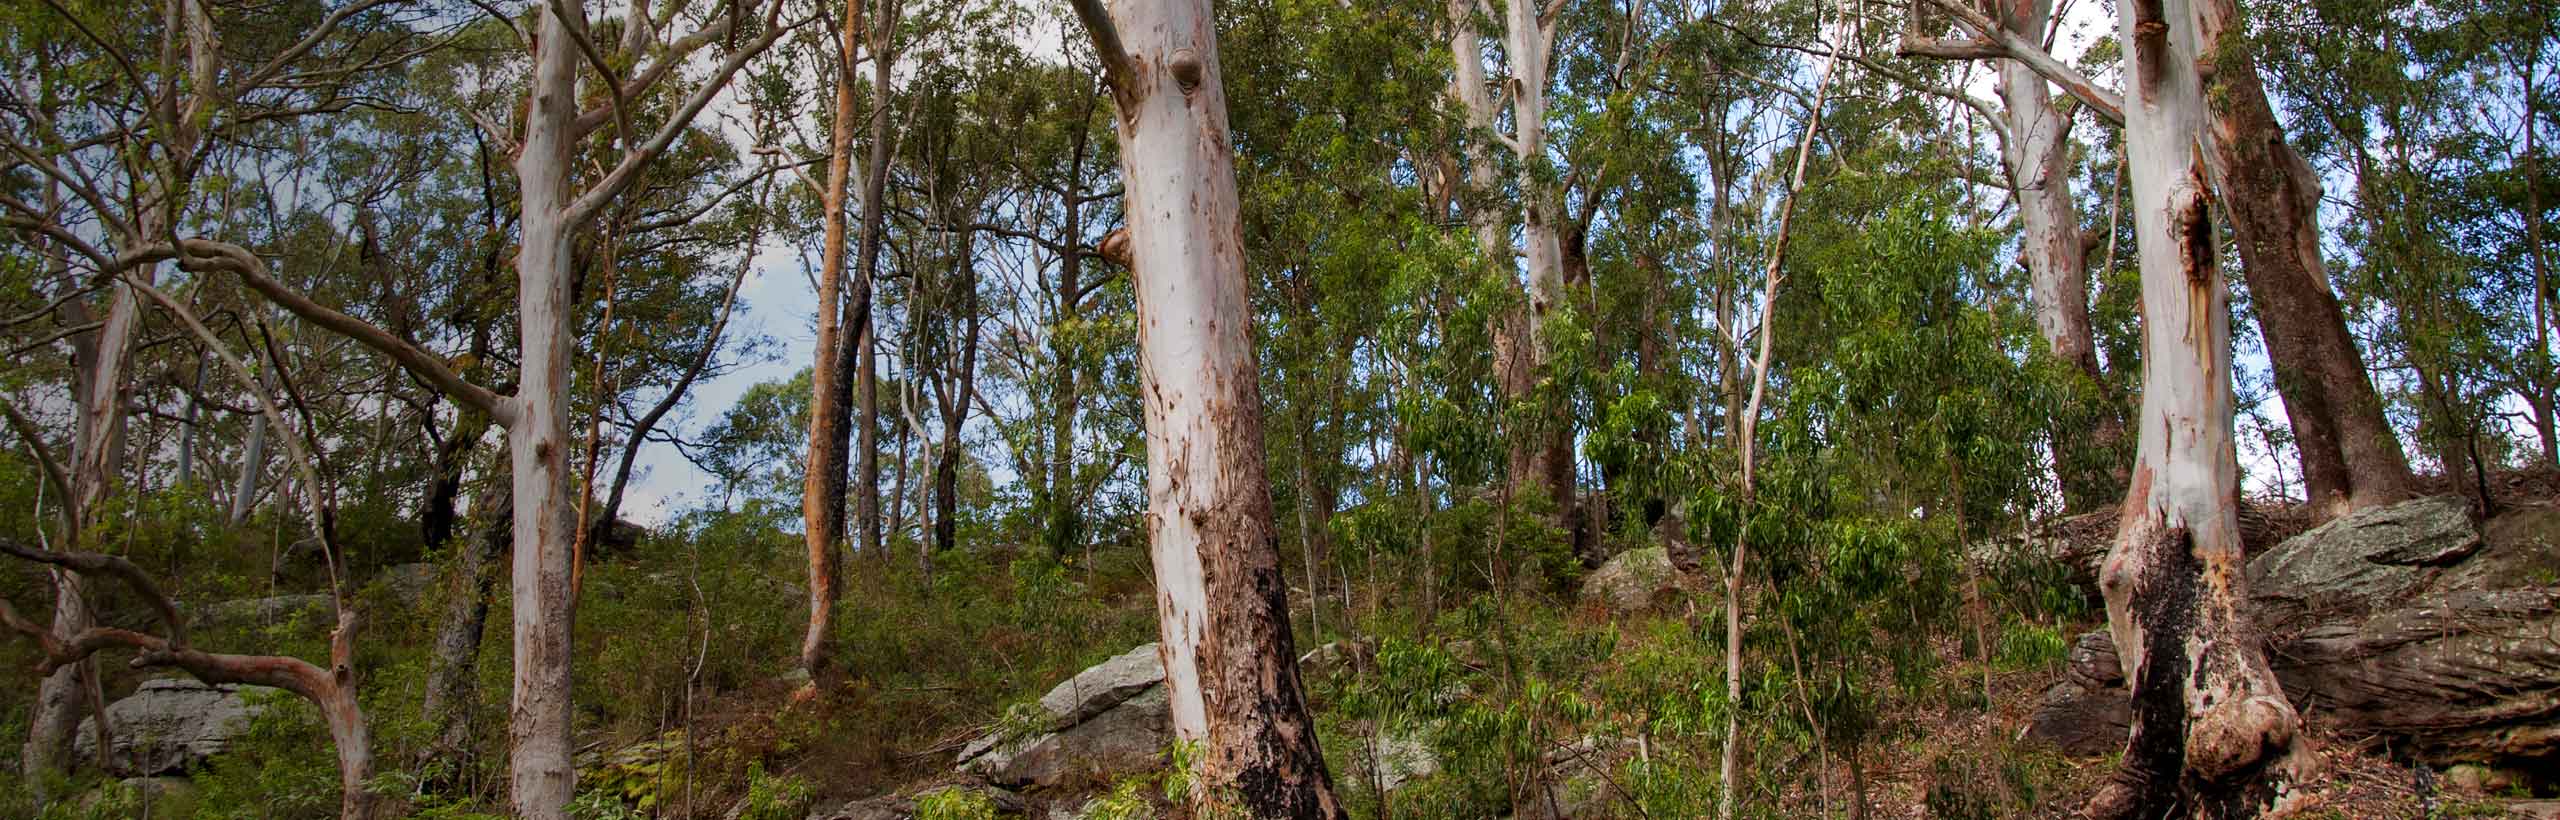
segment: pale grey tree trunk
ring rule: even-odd
[[[2191,0],[2147,0],[2122,4],[2120,39],[2127,49],[2126,142],[2145,316],[2144,392],[2138,421],[2139,451],[2114,542],[2100,572],[2111,630],[2134,693],[2134,727],[2123,767],[2088,809],[2097,817],[2247,817],[2283,802],[2294,785],[2307,781],[2316,763],[2299,734],[2299,720],[2266,662],[2253,629],[2243,615],[2246,599],[2239,521],[2229,318],[2204,168],[2209,112],[2197,69],[2202,41]]]
[[[569,169],[575,147],[571,131],[578,112],[578,58],[562,16],[555,9],[540,11],[522,145],[515,165],[522,204],[521,245],[517,259],[521,350],[516,416],[507,429],[513,477],[514,550],[511,577],[514,682],[510,728],[510,795],[516,816],[530,820],[561,819],[577,785],[571,757],[572,565],[573,512],[568,459],[568,394],[571,384],[573,258]]]
[[[1207,817],[1231,810],[1255,817],[1342,818],[1300,687],[1284,580],[1280,571],[1264,451],[1262,413],[1235,179],[1210,0],[1123,0],[1115,15],[1095,0],[1076,0],[1076,10],[1093,40],[1116,99],[1137,306],[1148,466],[1148,531],[1158,590],[1162,655],[1177,737],[1202,744],[1194,803]],[[1124,49],[1119,32],[1135,34]]]
[[[2068,134],[2072,123],[2054,105],[2046,79],[2022,61],[1997,60],[2006,127],[2003,155],[2020,212],[2023,255],[2030,273],[2034,318],[2052,354],[2082,377],[2089,393],[2105,399],[2105,383],[2094,345],[2089,314],[2087,254],[2076,205],[2069,184]],[[2053,438],[2056,474],[2070,509],[2088,508],[2121,487],[2122,469],[2092,462],[2102,457],[2087,450],[2110,450],[2123,434],[2113,409],[2106,409],[2095,431],[2057,431]],[[2040,41],[2051,17],[2051,0],[2004,0],[2000,23],[2014,34]]]
[[[247,420],[248,434],[242,448],[237,474],[229,500],[227,516],[231,525],[235,527],[242,525],[254,511],[264,464],[267,427],[263,419],[253,416]]]

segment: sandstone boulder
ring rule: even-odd
[[[2475,530],[2455,498],[2415,500],[2342,517],[2255,555],[2249,566],[2253,617],[2266,636],[2269,661],[2294,705],[2315,723],[2353,735],[2384,737],[2435,763],[2543,761],[2560,754],[2560,639],[2560,526],[2560,511],[2543,504],[2511,510]],[[2100,725],[2126,697],[2119,682],[2082,674],[2076,650],[2071,694],[2056,685],[2027,734],[2076,748],[2106,750],[2120,747],[2123,731]],[[2114,665],[2112,643],[2102,631],[2082,638],[2082,648]]]
[[[263,687],[207,685],[191,678],[164,678],[145,681],[134,694],[109,704],[106,710],[112,732],[108,771],[121,777],[183,775],[225,751],[250,728],[251,721],[265,709],[263,698],[255,702],[245,694],[279,692]],[[82,721],[74,741],[75,760],[88,761],[97,759],[93,717]]]
[[[1598,606],[1616,614],[1630,614],[1666,608],[1679,600],[1684,579],[1664,547],[1653,547],[1627,551],[1608,560],[1585,578],[1579,597],[1585,604]]]

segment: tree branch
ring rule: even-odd
[[[2084,74],[2055,58],[2039,44],[2006,29],[1981,11],[1959,0],[1922,0],[1947,12],[1975,34],[1972,40],[1952,43],[1934,38],[1905,36],[1899,47],[1900,54],[1945,59],[1972,59],[2005,58],[2021,63],[2088,105],[2110,123],[2121,126],[2124,120],[2122,95],[2098,85]]]
[[[423,378],[457,402],[487,414],[504,427],[512,424],[516,416],[511,400],[471,382],[449,368],[443,361],[370,323],[328,308],[270,278],[262,259],[238,245],[203,239],[185,239],[183,257],[164,246],[149,249],[158,258],[180,257],[182,269],[228,271],[270,301],[311,322],[382,353]]]
[[[1135,107],[1142,97],[1137,66],[1128,53],[1109,13],[1100,0],[1071,0],[1071,4],[1088,34],[1103,69],[1106,83],[1111,87],[1115,101],[1123,110],[1122,116],[1133,116]]]
[[[5,415],[7,423],[28,446],[39,465],[47,481],[65,501],[56,505],[67,531],[76,530],[77,521],[69,500],[75,497],[64,469],[45,444],[40,430],[11,404],[0,399],[0,415]]]
[[[0,536],[0,553],[37,563],[63,568],[88,576],[112,577],[122,582],[150,605],[169,629],[169,645],[183,646],[185,642],[184,618],[175,604],[146,572],[125,558],[89,552],[62,552],[26,546],[7,536]]]
[[[322,485],[312,457],[294,427],[287,422],[278,406],[247,368],[193,312],[164,292],[137,277],[127,275],[126,284],[156,302],[181,321],[234,376],[243,390],[256,399],[264,417],[282,440],[289,457],[300,470],[307,521],[322,548],[330,578],[334,602],[343,615],[346,605],[341,557],[334,538],[332,513],[322,497]]]
[[[688,129],[701,110],[727,86],[727,81],[747,62],[764,51],[786,33],[806,23],[805,19],[787,26],[779,25],[783,1],[776,0],[766,14],[765,31],[757,40],[735,51],[705,80],[647,143],[634,150],[627,150],[621,162],[598,183],[569,206],[567,224],[577,226],[635,181],[643,170],[677,138]],[[736,7],[731,16],[732,21],[744,10]]]

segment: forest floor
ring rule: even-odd
[[[803,818],[814,808],[980,787],[954,767],[957,752],[1078,671],[1154,638],[1153,594],[1142,551],[1127,548],[1054,560],[1018,547],[969,548],[938,556],[929,571],[909,558],[851,561],[838,618],[836,675],[812,688],[790,671],[804,617],[794,537],[759,521],[666,534],[595,565],[579,620],[582,792],[631,811],[595,817]],[[1712,816],[1721,739],[1721,628],[1713,583],[1696,584],[1671,611],[1615,612],[1576,598],[1570,581],[1497,595],[1379,557],[1335,562],[1359,577],[1355,594],[1326,597],[1324,641],[1364,647],[1345,671],[1309,677],[1308,689],[1338,788],[1357,817],[1500,818],[1550,769],[1504,749],[1541,749],[1583,738],[1641,738],[1650,768],[1621,765],[1612,798],[1587,805],[1579,818]],[[1875,660],[1845,649],[1816,674],[1855,675],[1870,735],[1853,768],[1841,748],[1826,748],[1802,687],[1787,693],[1785,659],[1759,658],[1776,699],[1758,701],[1745,726],[1746,807],[1765,817],[1915,818],[2068,817],[2112,772],[2114,754],[2074,759],[2023,736],[2042,694],[2064,676],[2072,637],[2099,626],[2099,613],[2084,601],[2056,614],[2020,607],[1989,628],[1990,654],[1944,619],[1900,683]],[[205,795],[199,817],[325,817],[334,809],[334,767],[317,720],[300,708],[279,709],[194,779]],[[2335,736],[2312,715],[2312,736],[2328,770],[2292,816],[2349,819],[2507,817],[2522,795],[2466,792],[2371,743]],[[432,630],[430,606],[379,620],[363,649],[379,758],[398,767],[417,753],[416,684]],[[414,799],[420,817],[487,817],[500,805],[507,652],[496,645],[481,654],[477,755],[460,763],[464,794]],[[1113,791],[1160,794],[1160,771],[1132,771],[1007,794],[1041,820]],[[1389,735],[1422,739],[1440,770],[1387,796],[1373,787],[1359,754]],[[314,655],[325,634],[312,623],[207,627],[206,644]],[[2498,497],[2545,504],[2560,481],[2539,475],[2499,478]],[[117,669],[108,698],[132,692],[140,677]],[[495,612],[487,635],[504,640],[503,612]],[[247,579],[229,597],[256,597]]]

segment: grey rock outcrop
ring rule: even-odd
[[[1040,708],[1052,716],[1053,727],[1070,725],[1086,720],[1136,696],[1148,688],[1159,684],[1165,679],[1165,670],[1154,643],[1142,645],[1087,669],[1054,687],[1039,700]]]
[[[2560,752],[2560,643],[2551,637],[2560,633],[2560,509],[2545,505],[2511,510],[2475,530],[2458,500],[2435,497],[2359,512],[2305,532],[2253,557],[2249,567],[2253,617],[2267,639],[2269,660],[2293,704],[2319,724],[2350,734],[2393,738],[2425,760],[2441,763],[2546,759]],[[2097,701],[2121,702],[2125,696],[2118,684],[2090,685],[2077,671],[2049,697],[2029,735],[2062,742],[2065,729],[2099,730],[2094,721],[2073,715],[2113,714]],[[2113,657],[2113,648],[2102,631],[2083,638],[2081,647]],[[2102,751],[2122,744],[2119,729],[2108,740],[2078,740]],[[2083,685],[2079,697],[2057,698],[2064,685]]]
[[[1579,597],[1586,605],[1596,605],[1618,614],[1636,613],[1666,608],[1678,600],[1685,580],[1664,547],[1628,550],[1608,560],[1585,578]]]
[[[1171,739],[1169,699],[1162,684],[1165,672],[1152,642],[1096,664],[1052,688],[1037,704],[1036,730],[1027,736],[1009,737],[995,732],[966,746],[959,755],[959,769],[998,785],[1052,787],[1082,778],[1100,780],[1155,767]]]
[[[1170,706],[1164,689],[1159,685],[1073,726],[1008,744],[997,744],[963,766],[997,785],[1053,787],[1081,780],[1101,782],[1123,774],[1148,770],[1159,766],[1165,749],[1172,739]]]
[[[145,681],[134,694],[114,702],[106,710],[113,732],[108,759],[110,772],[123,777],[182,775],[227,750],[234,741],[247,732],[253,719],[266,707],[243,696],[250,693],[279,691],[261,687],[208,685],[189,678],[164,678]],[[76,760],[96,760],[94,718],[83,720],[74,741]]]

